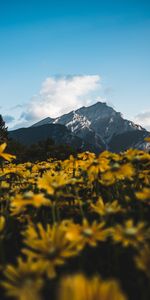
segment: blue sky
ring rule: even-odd
[[[117,111],[121,111],[125,117],[139,122],[145,127],[150,129],[150,0],[92,0],[87,1],[81,0],[57,0],[53,1],[43,0],[0,0],[0,111],[5,117],[10,127],[17,126],[27,126],[31,123],[46,116],[53,116],[67,111],[83,104],[92,104],[98,99],[112,104]],[[80,93],[76,92],[80,89]]]

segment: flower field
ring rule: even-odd
[[[22,164],[16,164],[13,156],[6,153],[6,144],[1,144],[0,149],[0,289],[0,300],[7,299],[30,300],[120,300],[150,300],[150,154],[143,151],[130,149],[124,153],[116,154],[105,151],[98,156],[88,152],[82,153],[63,161],[49,160],[33,164],[29,162]]]

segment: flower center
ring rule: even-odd
[[[128,228],[125,230],[125,234],[131,236],[135,235],[137,233],[137,229],[134,227],[130,227],[132,228]]]
[[[53,246],[51,246],[49,250],[49,251],[48,255],[49,259],[54,259],[56,257],[58,250]]]
[[[114,208],[110,207],[107,207],[106,210],[106,212],[110,213],[114,212]]]
[[[92,236],[93,232],[92,229],[88,228],[87,228],[83,230],[83,235],[87,237],[88,237]]]

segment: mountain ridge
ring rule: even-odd
[[[99,102],[87,107],[84,106],[56,118],[52,118],[48,117],[32,125],[34,127],[41,126],[41,124],[51,123],[56,124],[63,124],[69,129],[76,135],[83,139],[87,142],[89,139],[98,147],[107,149],[112,151],[112,144],[118,144],[112,139],[116,139],[116,135],[120,139],[122,134],[129,132],[134,132],[138,131],[143,132],[139,136],[140,142],[139,140],[139,144],[137,140],[137,134],[135,134],[135,144],[136,148],[138,143],[139,145],[140,149],[146,149],[146,144],[142,138],[143,135],[143,139],[148,135],[148,131],[141,126],[136,124],[130,120],[124,119],[121,113],[116,111],[111,107],[104,102]],[[134,149],[134,134],[132,134],[133,139],[132,146]],[[126,147],[124,146],[123,150],[126,150]],[[118,150],[113,147],[114,151]],[[129,148],[130,145],[127,143]]]
[[[10,132],[10,136],[16,139],[20,142],[26,141],[29,144],[29,140],[27,136],[29,134],[30,138],[30,144],[47,138],[53,138],[56,143],[71,144],[78,147],[83,151],[88,150],[97,153],[101,152],[104,150],[109,150],[115,152],[124,151],[131,147],[133,148],[150,150],[150,144],[144,143],[144,138],[150,135],[148,131],[141,126],[136,124],[130,120],[124,119],[121,113],[116,111],[105,103],[101,102],[99,102],[87,107],[84,106],[56,118],[47,117],[27,128],[27,130],[21,129]],[[34,131],[35,136],[31,137],[31,131]]]

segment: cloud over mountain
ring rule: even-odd
[[[146,130],[150,130],[150,110],[147,111],[143,112],[142,112],[135,116],[134,120],[138,123],[142,125],[144,127],[148,129]]]
[[[12,122],[16,119],[12,116],[10,115],[4,115],[4,117],[3,117],[5,122],[6,122],[7,124]]]
[[[101,89],[101,79],[99,75],[67,75],[69,76],[64,76],[48,77],[42,84],[41,90],[40,90],[39,94],[35,95],[27,105],[24,111],[21,115],[21,119],[24,120],[29,121],[38,119],[43,118],[48,116],[55,117],[68,112],[71,110],[76,109],[84,105],[89,105],[93,103],[93,93]]]

